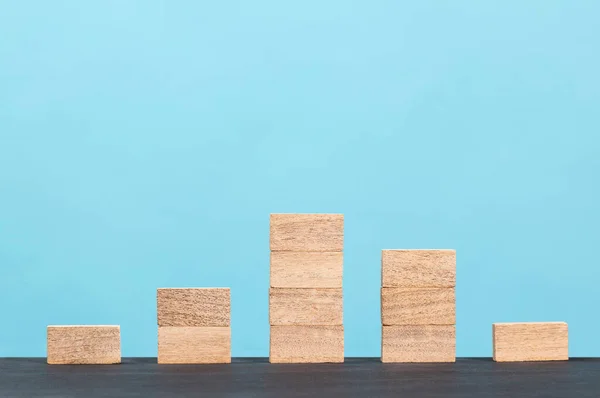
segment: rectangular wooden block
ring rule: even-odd
[[[382,287],[454,287],[456,283],[456,254],[455,250],[383,250],[381,262],[382,272]]]
[[[120,332],[120,326],[116,325],[78,325],[66,326],[47,326],[47,360],[48,364],[116,364],[121,363]]]
[[[342,289],[307,289],[285,288],[270,288],[269,314],[271,325],[343,325],[343,306]]]
[[[272,251],[270,259],[270,277],[271,287],[276,288],[342,288],[343,264],[343,252],[300,252]]]
[[[452,325],[456,323],[455,311],[456,305],[455,292],[455,288],[381,288],[381,312],[383,325]]]
[[[157,317],[159,326],[190,326],[223,327],[230,326],[230,288],[159,288],[157,291]]]
[[[344,326],[297,326],[271,326],[270,343],[270,355],[269,359],[271,363],[323,363],[327,362],[336,363],[344,361]]]
[[[456,358],[456,341],[455,326],[451,325],[405,325],[403,326],[383,326],[382,331],[382,351],[381,362],[455,362]]]
[[[493,324],[493,360],[499,362],[540,361],[545,361],[568,360],[568,325],[564,322],[551,322],[543,323],[534,322],[530,323],[497,323]]]
[[[343,229],[344,221],[343,214],[271,214],[270,219],[270,251],[325,251],[330,252],[343,250]]]
[[[158,331],[158,364],[197,364],[220,363],[231,363],[231,331],[230,327],[177,327],[159,326]]]

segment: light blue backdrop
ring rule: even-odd
[[[340,212],[345,214],[344,311],[347,357],[380,355],[380,250],[384,248],[457,248],[458,257],[457,314],[458,356],[491,356],[491,322],[561,320],[569,322],[572,356],[600,356],[599,319],[600,131],[600,2],[594,1],[266,1],[0,1],[0,356],[45,356],[47,324],[121,324],[123,356],[156,356],[156,287],[231,286],[232,295],[233,356],[268,356],[269,212]]]

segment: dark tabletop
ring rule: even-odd
[[[496,363],[488,359],[459,359],[454,364],[383,364],[374,358],[347,358],[345,364],[270,364],[265,358],[237,358],[230,364],[208,365],[156,365],[156,358],[124,358],[121,365],[47,365],[44,358],[0,358],[0,397],[247,397],[306,397],[311,396],[334,397],[475,397],[479,398],[492,397],[600,397],[600,359],[572,359],[567,362],[511,363]]]

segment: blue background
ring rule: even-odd
[[[345,216],[344,313],[347,357],[380,355],[380,250],[384,248],[456,248],[458,255],[457,316],[457,355],[491,356],[491,322],[565,320],[570,325],[570,353],[574,356],[600,356],[598,304],[600,199],[600,50],[599,1],[270,1],[0,1],[0,356],[45,356],[46,324],[121,324],[123,356],[156,356],[156,287],[230,286],[232,290],[233,356],[268,356],[269,212],[344,212]]]

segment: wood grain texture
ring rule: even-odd
[[[455,326],[451,325],[405,325],[403,326],[383,326],[382,331],[382,351],[381,362],[455,362],[456,358],[456,339]]]
[[[452,325],[456,323],[455,309],[456,305],[455,292],[455,288],[381,288],[381,313],[382,325]]]
[[[270,249],[273,251],[324,251],[331,252],[343,250],[344,220],[343,214],[271,214],[270,219]]]
[[[121,362],[120,334],[120,326],[116,325],[91,325],[87,326],[79,325],[68,326],[47,326],[47,364],[117,364]]]
[[[543,323],[533,322],[531,323],[497,323],[493,324],[493,359],[498,362],[546,361],[568,360],[568,325],[564,322],[551,322]]]
[[[157,291],[157,317],[159,326],[190,326],[223,327],[230,326],[230,314],[231,310],[230,301],[230,288],[159,288]]]
[[[344,331],[343,326],[271,326],[270,341],[270,354],[269,361],[272,363],[322,363],[329,362],[336,363],[344,361]]]
[[[159,326],[158,331],[158,364],[196,364],[227,363],[231,362],[231,327],[177,327]]]
[[[269,316],[271,325],[343,325],[343,306],[342,289],[306,289],[284,288],[271,288],[269,298]]]
[[[343,266],[343,252],[298,252],[272,251],[270,258],[270,279],[271,287],[276,288],[342,288]]]
[[[456,283],[456,254],[455,250],[383,250],[381,259],[382,277],[382,287],[454,287]]]

